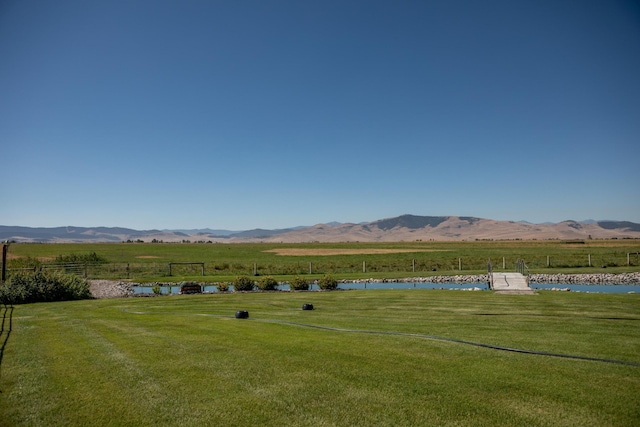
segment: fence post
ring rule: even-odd
[[[630,253],[627,253],[627,265],[630,266]]]
[[[506,260],[504,256],[503,258],[503,270],[507,269],[506,268]]]
[[[363,273],[366,273],[366,261],[363,261]]]
[[[591,267],[591,254],[588,254],[588,266]]]
[[[9,244],[5,243],[2,248],[2,264],[1,281],[0,283],[4,283],[6,279],[6,263],[7,255],[8,245]]]
[[[550,267],[550,258],[551,257],[547,256],[547,267]]]
[[[415,274],[415,259],[413,259],[412,262],[412,270]]]
[[[459,271],[461,271],[461,258],[459,258],[458,262],[459,260]]]
[[[312,262],[309,262],[309,273],[311,276],[312,272]]]

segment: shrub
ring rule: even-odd
[[[13,269],[34,269],[34,271],[41,265],[41,261],[36,258],[28,256],[30,257],[21,257],[13,259],[7,260],[8,268]]]
[[[86,263],[93,264],[101,264],[109,262],[106,258],[99,256],[96,252],[92,252],[87,254],[80,254],[60,255],[56,257],[54,262],[62,264],[66,263],[73,264],[82,264]]]
[[[152,288],[153,293],[157,295],[159,295],[161,292],[161,287],[157,284],[155,284]]]
[[[258,281],[257,285],[260,290],[267,291],[272,291],[277,289],[278,285],[278,283],[273,277],[269,276],[264,276]]]
[[[290,282],[290,288],[292,291],[295,290],[309,290],[309,284],[308,280],[299,276],[295,276]]]
[[[235,291],[251,291],[254,289],[255,285],[253,280],[247,276],[238,276],[234,281],[234,287]]]
[[[229,289],[229,283],[225,282],[221,282],[216,284],[216,288],[218,292],[227,292]]]
[[[325,275],[320,279],[318,281],[318,285],[320,289],[325,290],[333,290],[337,289],[338,285],[338,281],[329,275]]]
[[[65,301],[70,300],[87,299],[91,298],[90,287],[89,283],[85,280],[75,275],[64,274],[57,272],[38,272],[34,274],[18,274],[11,277],[0,289],[0,299],[3,304],[20,304],[38,302]]]

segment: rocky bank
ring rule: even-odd
[[[134,295],[133,287],[131,283],[121,281],[103,280],[89,280],[91,293],[94,298],[115,298],[130,297]]]

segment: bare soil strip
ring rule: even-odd
[[[373,248],[367,249],[357,249],[307,248],[278,248],[265,251],[275,253],[280,256],[322,256],[345,255],[359,255],[380,254],[401,253],[424,252],[442,252],[442,250],[428,249],[377,249]]]

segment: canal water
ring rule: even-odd
[[[369,282],[367,283],[345,283],[339,284],[338,288],[345,290],[386,289],[426,289],[459,290],[469,291],[478,290],[488,290],[488,285],[485,283],[438,283],[416,282],[399,282],[387,283]],[[533,283],[529,285],[533,290],[552,291],[592,292],[599,293],[640,293],[640,285],[620,284],[564,284],[560,283],[544,284]],[[174,286],[161,286],[161,294],[167,294],[170,292],[173,294],[178,294],[181,287],[177,284]],[[152,286],[134,286],[134,290],[135,294],[153,294]],[[203,292],[207,293],[218,292],[215,285],[203,286]],[[289,285],[282,285],[277,288],[280,290],[289,290]],[[311,285],[311,290],[319,290],[318,285]],[[233,291],[232,284],[228,290]]]

